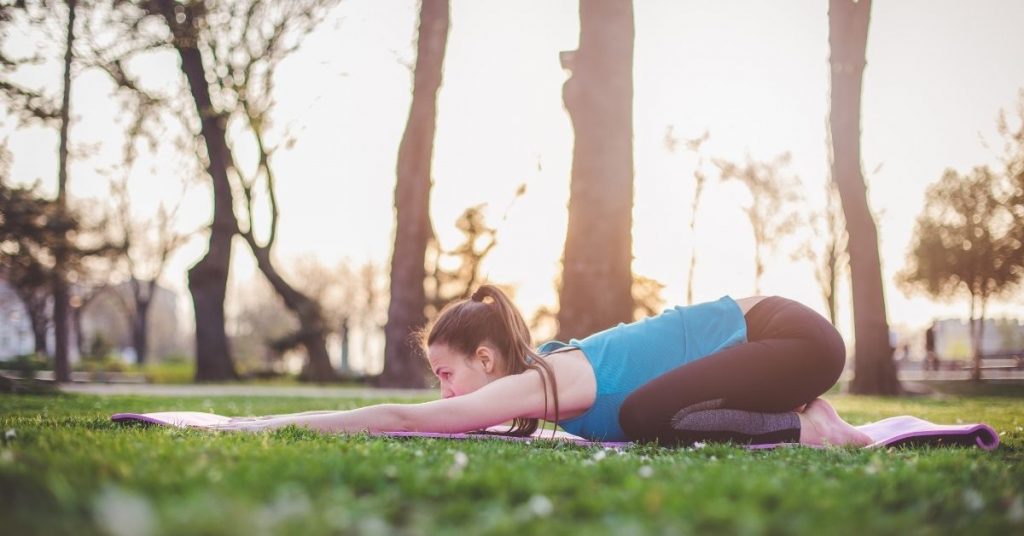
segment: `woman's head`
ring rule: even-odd
[[[475,390],[500,377],[523,372],[529,369],[538,369],[544,384],[546,401],[547,379],[551,380],[551,391],[555,392],[553,375],[548,365],[533,352],[531,337],[525,322],[515,306],[501,290],[491,285],[483,285],[468,299],[452,303],[444,309],[426,334],[425,341],[427,357],[432,370],[439,379],[443,397],[459,396]],[[517,419],[513,431],[517,433],[530,434],[536,429],[537,419]],[[558,412],[557,396],[555,396],[555,414]]]

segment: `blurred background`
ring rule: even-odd
[[[414,387],[429,383],[410,337],[450,301],[467,297],[481,283],[497,284],[511,295],[539,341],[580,336],[675,305],[760,294],[793,297],[832,319],[849,344],[854,391],[897,393],[902,376],[945,371],[976,378],[1020,369],[1024,337],[1021,297],[1024,176],[1024,4],[1014,1],[620,1],[483,1],[259,0],[3,1],[0,25],[0,365],[13,370],[47,369],[59,381],[114,378],[119,371],[142,374],[152,382],[284,377]]]

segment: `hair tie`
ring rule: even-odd
[[[471,295],[471,300],[477,302],[482,302],[485,296],[484,292],[484,287],[480,287]]]

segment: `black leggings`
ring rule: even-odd
[[[768,297],[757,303],[745,316],[748,342],[736,345],[674,369],[652,380],[629,395],[620,408],[619,423],[631,440],[674,445],[699,441],[731,441],[742,443],[799,442],[799,422],[793,410],[825,393],[839,378],[845,364],[845,346],[839,333],[825,318],[800,303],[780,297]],[[791,426],[778,426],[778,418],[762,426],[722,426],[714,430],[713,421],[722,421],[722,415],[715,417],[714,410],[745,410],[731,413],[763,418],[763,414],[780,414]],[[688,415],[704,422],[701,426],[679,426]]]

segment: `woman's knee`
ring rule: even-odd
[[[825,370],[824,374],[829,380],[829,387],[835,383],[840,377],[845,367],[846,361],[846,347],[841,335],[831,323],[828,323],[823,327],[819,342],[821,349],[821,354],[820,359]]]

